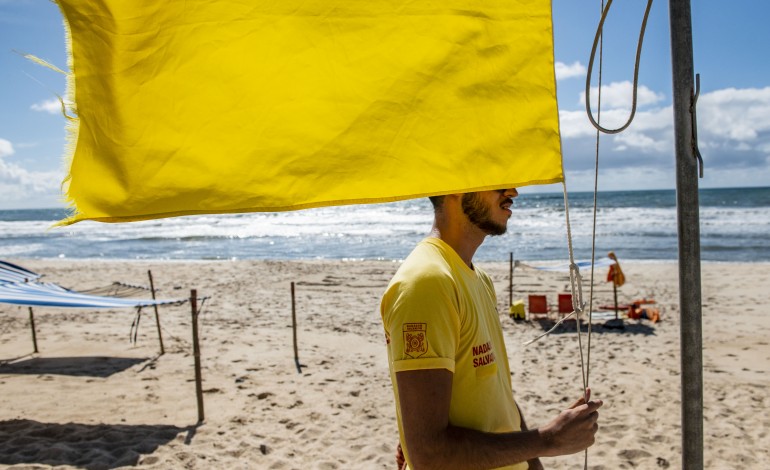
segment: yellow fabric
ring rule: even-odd
[[[550,0],[434,0],[292,0],[270,1],[198,0],[58,0],[69,30],[71,96],[80,122],[74,127],[66,194],[76,213],[65,223],[87,219],[116,222],[191,214],[289,210],[330,205],[390,201],[431,195],[559,182],[563,180],[556,104]]]
[[[612,282],[618,287],[625,285],[625,277],[623,272],[617,260],[614,264],[610,265],[607,278],[607,282]]]
[[[493,283],[486,273],[477,267],[473,270],[467,267],[454,250],[439,239],[429,238],[421,242],[403,263],[390,283],[382,299],[381,313],[388,343],[390,373],[397,405],[397,413],[401,443],[405,444],[395,373],[411,370],[443,368],[453,372],[452,394],[449,413],[449,423],[461,427],[496,433],[517,431],[521,429],[521,418],[513,397],[508,360],[498,314]],[[523,463],[503,468],[512,469],[527,469],[527,464]],[[404,446],[404,453],[409,461],[409,449]]]

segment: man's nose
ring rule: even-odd
[[[509,188],[504,191],[503,195],[510,198],[514,198],[518,196],[518,191],[515,189],[517,188]]]

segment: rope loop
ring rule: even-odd
[[[524,343],[524,347],[532,344],[549,335],[554,331],[565,321],[574,317],[576,321],[578,333],[578,339],[580,343],[581,368],[584,368],[582,357],[582,340],[580,336],[580,316],[583,312],[585,304],[582,297],[582,277],[580,274],[579,268],[575,261],[572,240],[571,224],[569,214],[569,206],[568,193],[566,185],[566,180],[562,182],[563,195],[565,206],[565,220],[567,235],[567,239],[570,273],[570,286],[572,294],[573,312],[563,317],[558,321],[547,331],[533,339]],[[586,374],[583,369],[584,388],[585,391],[585,380]]]
[[[582,277],[580,274],[579,266],[573,262],[570,265],[570,284],[572,296],[572,303],[573,309],[577,316],[580,316],[583,312],[585,304],[583,300],[582,281]]]
[[[597,48],[599,41],[603,34],[604,22],[612,4],[612,0],[608,0],[603,12],[597,29],[592,48],[587,72],[585,93],[586,97],[586,111],[591,124],[598,130],[606,134],[616,134],[625,130],[631,123],[635,116],[637,105],[638,78],[641,53],[647,23],[653,0],[648,0],[641,27],[638,42],[634,70],[632,97],[632,108],[628,120],[621,127],[614,129],[608,129],[601,126],[594,118],[591,107],[590,90],[593,66]]]

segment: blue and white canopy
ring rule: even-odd
[[[43,276],[20,266],[4,261],[0,261],[0,282],[25,282],[37,280]]]
[[[38,281],[42,276],[19,266],[0,260],[0,303],[4,303],[27,306],[38,306],[76,308],[132,308],[168,304],[182,303],[186,300],[176,300],[132,299],[86,294],[66,289],[56,284]]]

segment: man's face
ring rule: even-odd
[[[461,202],[463,211],[471,223],[488,235],[496,236],[504,234],[507,229],[507,223],[512,213],[510,207],[513,203],[512,198],[518,195],[515,189],[508,189],[504,190],[498,190],[469,193],[463,194]]]

